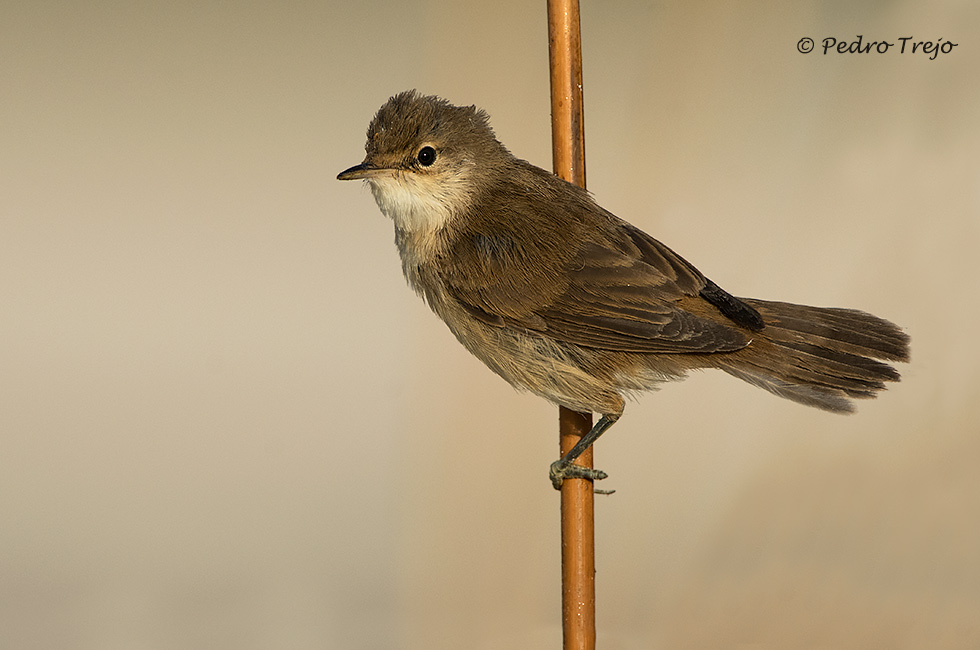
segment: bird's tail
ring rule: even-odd
[[[893,323],[861,311],[835,308],[823,308],[751,299],[739,299],[759,311],[766,326],[756,334],[748,347],[728,355],[719,355],[719,367],[730,374],[778,395],[804,404],[835,412],[853,412],[852,398],[870,398],[885,387],[885,382],[898,380],[901,376],[893,367],[881,361],[909,361],[909,337]]]

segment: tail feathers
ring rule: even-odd
[[[851,398],[870,398],[885,387],[885,382],[898,381],[901,377],[894,368],[878,359],[890,361],[907,361],[909,357],[909,337],[894,324],[861,311],[807,306],[750,299],[740,299],[758,311],[765,322],[765,328],[757,333],[749,346],[720,360],[721,368],[730,374],[785,398],[829,411],[850,412],[854,410]]]

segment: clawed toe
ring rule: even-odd
[[[553,485],[556,490],[560,490],[564,479],[569,478],[579,478],[591,480],[601,480],[607,478],[607,473],[601,470],[589,468],[559,460],[551,464],[549,474]]]

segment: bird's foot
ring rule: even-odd
[[[550,478],[555,489],[560,490],[564,479],[573,478],[580,478],[594,481],[607,478],[607,473],[601,470],[580,466],[563,459],[561,459],[551,464],[549,472]],[[611,492],[597,491],[597,493],[609,493]]]

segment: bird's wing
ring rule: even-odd
[[[701,275],[696,269],[664,245],[623,221],[616,242],[586,243],[571,257],[566,255],[561,265],[528,264],[511,254],[501,254],[513,241],[483,242],[483,254],[494,259],[482,261],[485,272],[477,283],[448,280],[445,285],[449,294],[473,316],[494,326],[517,328],[588,348],[639,353],[706,353],[742,349],[750,339],[712,297],[726,297],[741,304]],[[729,319],[705,317],[715,304]],[[546,278],[535,278],[531,270],[545,266]],[[481,255],[480,245],[469,248],[469,255]]]

